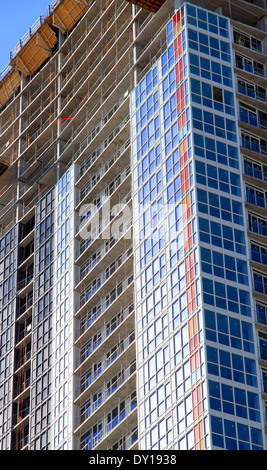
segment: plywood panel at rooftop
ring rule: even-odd
[[[54,24],[55,25],[64,32],[64,30],[70,31],[80,19],[88,10],[88,5],[82,4],[75,0],[65,0],[59,5],[46,21],[50,24]]]
[[[154,12],[158,11],[165,1],[166,0],[126,0],[140,7],[148,10]]]
[[[0,85],[0,106],[3,106],[13,94],[14,91],[19,87],[20,83],[20,75],[18,71],[14,70],[6,76]]]
[[[40,29],[28,42],[11,62],[10,65],[15,68],[17,68],[23,72],[26,77],[29,73],[33,75],[44,62],[51,54],[52,47],[57,43],[57,37],[48,24],[44,24]]]

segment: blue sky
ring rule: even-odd
[[[40,15],[44,13],[52,0],[1,0],[0,19],[1,23],[0,30],[0,73],[8,64],[10,51],[14,48],[21,38],[25,35],[29,28],[33,25]]]

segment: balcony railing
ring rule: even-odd
[[[267,249],[263,247],[255,245],[252,244],[251,249],[251,260],[261,264],[263,265],[267,265]]]
[[[98,364],[100,363],[99,367],[95,369],[87,379],[88,386],[100,376],[120,355],[132,344],[135,339],[135,332],[131,331],[127,336],[122,339],[115,345],[114,345],[110,351],[105,352],[101,359],[98,360]],[[84,354],[84,355],[79,358],[76,362],[76,368],[80,367],[87,359],[91,354],[88,356]]]
[[[111,196],[116,189],[120,186],[123,181],[127,178],[131,171],[130,166],[129,166],[123,170],[120,174],[116,175],[115,179],[109,182],[102,191],[95,196],[95,199],[98,198],[100,199],[100,204],[98,204],[96,210],[98,210],[106,200],[107,197]],[[89,181],[88,185],[85,186],[81,192],[80,198],[80,202],[88,195],[93,187],[91,181]],[[97,184],[98,180],[94,182]],[[88,220],[88,218],[85,219]]]
[[[241,109],[240,112],[239,117],[241,122],[244,123],[248,124],[255,127],[262,129],[267,129],[267,118],[261,119],[255,114],[251,112]]]
[[[263,236],[267,236],[267,221],[262,221],[254,219],[253,220],[249,220],[249,230],[254,233],[256,233]]]
[[[260,139],[257,137],[247,134],[241,133],[241,145],[246,149],[262,154],[267,154],[267,143],[264,139]]]
[[[267,102],[267,97],[266,90],[264,89],[255,88],[255,86],[250,84],[243,81],[242,80],[242,84],[240,80],[237,83],[237,87],[238,93],[239,93],[246,96],[250,98],[256,99],[265,102]]]
[[[267,295],[267,277],[260,273],[253,272],[253,287],[255,292],[265,295]]]
[[[77,233],[82,232],[82,240],[80,244],[80,255],[93,243],[95,239],[100,238],[105,232],[118,214],[126,207],[128,203],[131,199],[131,191],[123,199],[118,201],[113,208],[109,214],[97,224],[98,220],[94,222],[93,216],[91,222],[85,218],[83,222],[78,228]],[[87,230],[89,226],[90,230]],[[128,222],[127,220],[125,226]],[[102,238],[105,239],[105,237]]]
[[[80,418],[80,422],[77,423],[77,427],[87,419],[93,413],[101,406],[102,406],[107,399],[118,390],[119,387],[129,379],[133,374],[136,370],[136,363],[131,364],[116,382],[112,388],[107,389],[107,384],[105,383],[102,388],[102,389],[98,391],[96,395],[102,398],[95,401],[91,397],[88,403],[88,407],[81,414]],[[88,388],[88,386],[86,386],[87,382],[86,382],[81,385],[80,393]]]
[[[263,340],[260,339],[259,356],[259,358],[267,362],[267,341]]]
[[[102,145],[97,148],[98,149],[92,152],[92,153],[81,166],[79,176],[80,179],[83,175],[93,164],[103,151],[105,149],[104,144],[100,144]],[[120,148],[104,165],[102,171],[106,172],[120,156],[126,149],[130,144],[130,140],[127,140]]]
[[[16,318],[18,318],[27,310],[33,305],[33,296],[30,296],[30,297],[26,299],[25,303],[18,308],[17,311]]]
[[[246,202],[248,203],[256,206],[265,209],[267,208],[267,193],[264,192],[256,189],[257,188],[251,188],[247,187],[246,190]]]
[[[102,329],[82,347],[80,357],[82,362],[92,354],[98,346],[104,342],[110,335],[127,317],[127,316],[131,314],[133,310],[133,304],[131,304],[131,308],[129,307],[121,312],[120,318],[118,318],[114,325],[113,329],[110,331],[105,328]],[[96,340],[95,336],[97,336]]]
[[[0,156],[10,147],[17,138],[19,135],[19,130],[18,128],[12,131],[12,135],[10,137],[5,143],[1,148],[0,146]]]
[[[15,370],[16,370],[23,366],[31,357],[31,350],[25,352],[21,355],[18,358],[15,362]]]
[[[133,428],[124,438],[119,441],[118,441],[109,449],[107,450],[120,450],[118,451],[130,449],[138,440],[138,428],[136,427],[137,428]]]
[[[260,309],[256,307],[256,313],[255,311],[256,317],[256,321],[261,324],[263,325],[267,325],[267,313],[265,309]],[[266,378],[266,393],[267,391],[267,376]]]
[[[134,399],[130,397],[127,398],[125,408],[119,411],[117,415],[112,419],[108,422],[104,423],[96,433],[92,433],[85,439],[81,438],[81,450],[92,450],[118,425],[128,416],[133,412],[137,405],[136,396]]]
[[[84,107],[84,106],[89,104],[91,96],[101,87],[103,82],[109,75],[112,71],[116,71],[115,82],[111,87],[110,92],[114,90],[119,82],[126,76],[126,72],[130,67],[129,63],[123,70],[118,73],[117,70],[118,64],[123,57],[126,57],[129,48],[129,44],[127,42],[117,53],[115,58],[110,61],[108,65],[101,70],[101,75],[95,78],[95,79],[90,86],[90,91],[86,92],[83,101],[72,110],[72,116],[68,116],[67,118],[62,117],[61,123],[62,121],[61,131],[70,126],[71,121],[77,116]],[[73,139],[77,136],[90,120],[92,115],[92,108],[89,113],[87,111],[86,116],[82,116],[82,123],[77,126],[77,122],[73,129],[71,137],[64,145],[64,150],[69,146]],[[91,72],[86,72],[84,76],[80,79],[78,83],[72,91],[72,95],[75,96],[75,91],[83,87],[84,83],[88,82],[89,76],[93,75],[93,71]],[[96,65],[99,65],[99,60],[97,58]],[[106,92],[105,99],[109,96]],[[128,19],[125,24],[125,26],[128,22]],[[127,56],[127,63],[129,60]],[[64,110],[62,107],[62,114]],[[66,120],[64,123],[64,119]]]
[[[17,334],[16,339],[16,343],[20,342],[23,339],[30,333],[31,333],[32,329],[32,325],[30,322],[24,329]]]
[[[80,307],[81,307],[94,295],[97,290],[101,288],[101,287],[124,262],[130,257],[132,253],[132,249],[129,249],[126,253],[120,256],[112,263],[105,269],[105,272],[95,279],[81,292],[80,297]]]
[[[30,385],[31,383],[31,379],[30,377],[28,378],[22,383],[21,382],[17,388],[15,388],[14,392],[14,396],[16,397],[26,390]]]
[[[29,429],[27,429],[27,434],[25,434],[22,438],[17,441],[16,446],[16,450],[20,450],[24,448],[25,446],[29,444]]]
[[[245,160],[244,163],[244,174],[263,181],[267,181],[267,167],[262,168],[259,164],[255,164],[251,162]]]
[[[73,141],[73,139],[77,137],[86,127],[91,118],[92,114],[92,109],[90,109],[90,113],[88,113],[84,116],[82,121],[77,128],[77,125],[73,130],[71,136],[68,141],[64,145],[62,150],[62,154],[64,153]],[[116,88],[118,84],[122,81],[127,74],[133,63],[132,59],[128,64],[120,73],[115,76],[115,81],[104,96],[102,97],[101,102],[96,105],[99,108]],[[83,139],[78,150],[74,153],[73,158],[74,160],[78,159],[79,155],[88,147],[94,138],[94,136],[92,140],[91,132],[88,132],[88,136]],[[97,86],[94,85],[95,91],[90,90],[92,96],[93,92],[95,92],[98,87],[102,87],[102,81],[100,78],[97,82]],[[83,102],[82,106],[90,104],[90,96],[88,99]],[[129,121],[129,115],[122,123],[122,127]],[[103,127],[102,123],[97,132],[97,135]],[[117,128],[112,131],[113,133],[116,132]],[[76,115],[74,111],[74,118]],[[71,126],[68,123],[67,126]],[[76,110],[79,111],[79,109]]]
[[[235,60],[235,64],[237,69],[242,70],[251,74],[254,75],[264,78],[266,78],[266,74],[264,69],[264,65],[251,59],[247,57],[240,56],[236,54]]]
[[[48,17],[55,7],[58,2],[58,0],[53,0],[50,4],[46,10],[38,19],[17,44],[10,53],[10,60],[11,60],[15,57],[28,41],[31,37],[39,28],[44,22],[47,17]]]
[[[261,8],[266,9],[266,0],[243,0],[250,4],[257,6]]]
[[[234,44],[236,44],[250,50],[261,53],[265,54],[265,49],[261,41],[257,39],[242,32],[234,30],[233,34],[234,38]]]
[[[99,46],[100,42],[104,42],[104,33],[111,29],[113,23],[115,24],[116,20],[123,10],[127,8],[127,4],[121,4],[123,5],[116,10],[115,15],[109,18],[109,27],[104,31],[101,27],[101,32],[96,35],[94,33],[94,40],[90,43],[90,47],[75,61],[75,67],[68,71],[68,79],[63,81],[63,85],[69,81],[72,76],[76,73],[81,64],[91,56],[96,60],[90,63],[90,69],[93,70],[100,62],[110,48],[114,45],[121,34],[126,28],[129,23],[128,18],[125,23],[118,28],[116,28],[116,31],[112,38],[109,39],[108,50],[105,46],[100,53],[96,53],[95,49]],[[100,10],[100,12],[92,21],[90,25],[90,32],[86,31],[71,47],[71,49],[63,60],[63,67],[71,58],[86,37],[90,38],[90,33],[93,33],[94,28],[102,17],[104,12]]]
[[[130,227],[131,227],[132,223],[132,219],[129,219],[125,225],[124,223],[123,231],[119,231],[114,234],[112,234],[112,238],[106,242],[104,246],[102,248],[87,259],[86,263],[83,264],[80,271],[80,281],[87,275],[100,260],[104,257],[106,253],[110,251],[113,246],[116,242],[118,240],[123,237]]]
[[[92,324],[102,315],[105,310],[109,307],[110,303],[106,304],[104,303],[105,304],[100,303],[93,309],[88,312],[87,313],[81,320],[80,327],[80,335],[82,335],[87,329],[91,327]],[[118,292],[115,292],[115,297],[110,298],[112,299],[111,303],[122,293],[124,292],[133,278],[130,276],[127,281],[118,286],[119,290]],[[123,309],[122,310],[122,315],[128,315],[132,312],[133,308],[133,306],[132,301],[128,306]]]
[[[88,322],[93,322],[108,309],[111,304],[115,301],[117,297],[121,295],[133,281],[133,275],[131,274],[126,280],[120,283],[113,289],[108,293],[104,299],[101,298],[94,311],[92,309],[87,312],[83,318],[89,317],[88,318]]]
[[[104,12],[101,10],[92,20],[90,24],[90,26],[89,33],[87,29],[77,40],[76,39],[74,44],[71,44],[70,48],[67,53],[62,62],[62,66],[71,59],[77,50],[92,30],[94,27],[102,17]]]
[[[35,99],[40,99],[40,96],[45,89],[47,87],[50,85],[57,74],[57,70],[50,70],[49,72],[49,76],[46,78],[42,80],[40,87],[33,91],[31,91],[31,86],[32,86],[31,82],[29,82],[29,86],[30,88],[28,92],[30,98],[22,103],[22,112],[24,112],[29,106],[33,104]],[[45,102],[39,103],[42,105],[42,109],[47,106],[50,102],[50,95]],[[31,114],[31,122],[36,115],[37,111],[36,110],[32,116]],[[27,91],[26,86],[23,92]]]
[[[29,415],[30,410],[30,406],[28,403],[25,407],[25,404],[22,409],[18,410],[18,412],[17,413],[13,415],[13,425],[15,425],[19,423],[28,415]]]
[[[34,276],[33,274],[34,273],[30,274],[21,280],[17,283],[17,290],[19,291],[23,289],[25,287],[32,281]]]
[[[17,196],[15,195],[11,197],[9,201],[0,211],[0,218],[10,209],[16,204],[17,200]]]
[[[97,173],[95,173],[93,177],[89,179],[89,181],[83,187],[80,192],[80,203],[88,193],[95,187],[98,182],[105,174],[113,164],[114,164],[118,157],[121,153],[118,152],[110,158],[101,168]],[[130,171],[129,169],[128,172]]]

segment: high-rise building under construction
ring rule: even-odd
[[[10,54],[10,63],[0,76],[0,450],[149,450],[216,449],[251,450],[266,449],[267,371],[267,130],[267,0],[209,0],[185,2],[181,0],[54,0]]]

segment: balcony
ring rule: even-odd
[[[266,72],[265,74],[264,64],[255,60],[253,60],[253,58],[242,56],[236,53],[235,58],[235,65],[237,69],[242,70],[253,76],[255,76],[255,75],[259,77],[266,78]]]
[[[118,178],[121,178],[121,182],[126,176],[125,172],[130,172],[130,167],[128,167],[128,170],[124,168],[125,166],[125,159],[119,159],[124,153],[125,148],[123,145],[123,151],[118,152],[110,158],[108,162],[104,163],[99,170],[94,173],[94,174],[80,190],[80,194],[79,203],[81,203],[88,194],[92,192],[96,185],[98,186],[98,190],[102,190],[106,187],[105,180],[106,182],[108,177],[109,181],[112,177],[116,176],[114,183],[117,188],[118,184]],[[111,193],[110,194],[104,193],[109,196]]]
[[[86,434],[86,436],[81,436],[81,450],[92,450],[97,447],[100,443],[107,438],[111,431],[115,429],[121,434],[121,430],[117,428],[120,428],[120,424],[124,422],[126,418],[130,419],[130,418],[137,405],[136,394],[134,393],[126,399],[124,403],[121,403],[121,406],[114,408],[111,413],[108,414],[105,419],[98,423],[98,429],[95,433],[92,427]],[[75,431],[78,432],[79,428]]]
[[[263,246],[257,245],[253,243],[251,243],[251,260],[264,265],[267,265],[267,248]]]
[[[266,370],[262,370],[262,393],[267,396],[267,375]]]
[[[29,441],[29,425],[27,424],[26,426],[21,429],[19,428],[21,427],[16,428],[16,433],[13,433],[12,440],[11,450],[23,450],[28,447]]]
[[[81,310],[76,313],[76,318],[82,316],[81,327],[84,332],[88,328],[101,317],[103,313],[107,314],[109,310],[111,316],[117,312],[121,307],[121,303],[125,295],[128,299],[133,291],[133,275],[131,274],[126,280],[122,282],[117,285],[105,296],[101,298],[99,302],[90,309],[85,312]]]
[[[30,409],[30,399],[28,398],[21,403],[17,405],[15,405],[16,411],[13,415],[12,419],[13,427],[17,426],[18,425],[29,415]]]
[[[265,210],[267,207],[267,192],[259,190],[260,189],[250,186],[246,186],[246,201],[247,203],[257,207],[257,208],[261,209],[261,213],[262,211],[265,216]]]
[[[106,10],[101,9],[101,11],[91,18],[89,30],[86,28],[85,32],[80,34],[74,43],[71,38],[67,43],[67,50],[65,50],[66,44],[63,44],[62,50],[64,55],[62,63],[62,72],[66,72],[66,78],[63,82],[63,86],[74,78],[76,73],[84,70],[82,66],[89,60],[90,64],[90,70],[92,71],[97,68],[107,53],[117,41],[120,36],[129,26],[129,8],[127,4],[123,4],[119,7],[115,9],[115,1],[110,1]],[[108,27],[103,28],[103,21],[108,22]],[[70,67],[76,55],[75,67]],[[114,9],[114,15],[110,10]],[[72,90],[74,88],[71,83]],[[118,23],[120,26],[118,29]]]
[[[95,171],[96,175],[90,179],[93,188],[97,182],[97,180],[101,178],[103,172],[104,175],[125,152],[130,145],[130,140],[128,139],[123,145],[118,148],[118,145],[113,143],[113,146],[109,140],[103,143],[95,150],[92,153],[81,165],[80,169],[79,178],[76,185],[79,187],[86,181],[86,177],[89,175],[88,170]],[[109,156],[108,152],[103,152],[109,145],[113,154],[111,158],[106,159],[105,153]],[[95,161],[97,163],[94,165]]]
[[[252,269],[258,270],[263,275],[267,275],[267,248],[256,243],[251,241],[250,262]],[[258,284],[257,289],[259,289],[259,285]],[[254,276],[254,280],[255,282],[255,278]],[[263,290],[265,291],[265,287]]]
[[[244,0],[245,2],[260,8],[265,9],[266,9],[266,0]]]
[[[266,140],[248,133],[242,131],[241,134],[241,145],[245,150],[249,150],[253,153],[264,155],[264,156],[267,155],[267,142]]]
[[[91,182],[89,180],[88,186],[86,186],[81,194],[82,198],[81,202],[85,204],[87,203],[90,208],[90,215],[93,210],[98,211],[106,202],[108,198],[112,196],[119,187],[120,189],[120,196],[116,196],[119,197],[124,196],[125,190],[128,194],[130,187],[130,178],[127,177],[130,175],[130,166],[126,167],[112,180],[109,179],[109,185],[106,184],[108,177],[103,178],[102,183],[97,186],[98,194],[95,194],[96,191],[92,192]],[[80,222],[81,227],[84,219],[88,220],[88,215],[81,217]],[[110,199],[114,201],[115,195]],[[81,208],[80,204],[76,209]],[[116,200],[112,203],[116,205]],[[103,188],[101,191],[101,185]],[[125,185],[122,184],[125,182]]]
[[[265,303],[267,298],[266,296],[267,294],[267,276],[264,274],[260,272],[253,271],[252,274],[253,290],[253,294],[257,301]]]
[[[117,200],[113,208],[109,212],[109,207],[102,211],[104,216],[99,223],[99,211],[92,215],[88,222],[85,218],[84,223],[79,229],[78,227],[77,236],[81,238],[79,254],[75,262],[81,263],[86,259],[87,251],[90,247],[95,251],[103,244],[103,240],[109,239],[113,236],[118,238],[127,229],[130,219],[128,219],[123,223],[120,222],[119,215],[125,211],[127,216],[129,210],[131,213],[131,208],[129,204],[131,201],[131,191],[122,199]],[[110,202],[109,197],[106,202]]]
[[[102,244],[100,248],[91,255],[89,254],[85,262],[81,265],[80,272],[80,282],[76,286],[76,291],[81,285],[81,281],[86,277],[88,277],[88,275],[95,267],[99,269],[99,265],[98,264],[101,260],[106,263],[110,261],[112,257],[112,253],[124,250],[128,248],[129,244],[129,239],[131,239],[131,232],[132,220],[130,218],[124,226],[123,230],[112,234],[111,238]]]
[[[255,313],[256,323],[263,326],[265,329],[267,326],[267,306],[264,304],[257,301],[256,302],[256,306]],[[266,392],[267,394],[267,389]],[[267,380],[267,377],[266,378]],[[267,382],[266,383],[267,385]]]
[[[20,351],[16,350],[16,355],[15,353],[16,358],[15,359],[14,370],[17,371],[23,367],[26,368],[26,363],[30,368],[30,364],[28,364],[31,358],[31,343],[27,343]]]
[[[261,129],[267,129],[267,115],[264,113],[259,112],[258,114],[252,111],[247,110],[243,109],[240,109],[240,112],[239,117],[241,122],[242,122]]]
[[[21,270],[26,267],[26,265],[33,261],[34,257],[33,255],[34,253],[34,240],[31,241],[31,242],[24,247],[21,247],[20,245],[18,252],[18,265],[20,270]]]
[[[123,265],[126,260],[132,255],[132,247],[127,252],[120,256],[112,262],[109,266],[105,268],[105,272],[104,272],[90,283],[80,294],[80,308],[92,297],[97,290],[101,288],[112,275],[117,271],[119,267]]]
[[[267,92],[265,88],[259,86],[254,83],[250,83],[238,78],[237,83],[237,92],[242,95],[254,100],[262,101],[263,103],[267,103]]]
[[[134,329],[134,314],[133,316],[134,308],[132,303],[131,305],[123,309],[115,316],[109,321],[109,318],[103,320],[107,322],[104,327],[96,331],[96,328],[86,329],[84,335],[80,336],[76,343],[80,348],[80,359],[81,363],[85,360],[90,356],[93,356],[94,359],[102,354],[104,349],[108,349],[116,340],[115,336],[124,333],[124,329],[127,325],[127,329]]]
[[[31,292],[28,294],[23,298],[18,298],[18,303],[16,311],[16,319],[20,319],[20,317],[29,312],[33,304],[33,292]]]
[[[138,429],[139,428],[135,427],[125,436],[124,436],[115,443],[113,444],[111,448],[107,448],[107,450],[116,451],[116,450],[120,451],[125,450],[129,450],[138,449]]]
[[[113,340],[113,346],[109,351],[105,351],[105,346],[100,350],[102,356],[95,359],[91,356],[87,357],[83,357],[83,363],[80,358],[76,361],[76,367],[75,374],[82,376],[86,375],[86,381],[83,382],[83,387],[90,387],[90,392],[95,393],[103,383],[103,380],[108,381],[120,370],[120,367],[128,367],[129,363],[133,362],[135,358],[135,334],[132,330],[128,335],[121,339],[115,345]],[[76,393],[80,393],[79,389]],[[96,360],[96,362],[92,361]]]
[[[127,369],[122,371],[122,372],[117,379],[118,373],[110,387],[110,382],[105,381],[101,389],[92,395],[90,392],[89,387],[85,387],[85,383],[81,385],[81,394],[77,397],[76,402],[80,404],[82,401],[80,419],[77,423],[77,427],[82,424],[85,420],[91,416],[95,419],[107,411],[116,400],[117,395],[116,392],[118,392],[119,396],[123,396],[127,388],[131,387],[134,391],[135,387],[135,378],[136,364],[134,361]],[[129,380],[132,377],[133,379],[130,383]],[[83,389],[85,393],[82,393]]]
[[[262,360],[264,364],[265,362],[265,367],[267,363],[267,335],[266,335],[263,333],[259,333],[259,358],[261,362]]]
[[[24,239],[30,235],[32,233],[33,236],[33,231],[35,227],[35,219],[34,217],[28,221],[26,224],[20,224],[19,231],[19,243],[23,246],[21,243],[23,239]],[[26,239],[26,243],[27,245],[27,241]]]
[[[101,9],[100,11],[94,12],[90,18],[90,22],[89,33],[87,28],[84,33],[78,32],[80,33],[78,38],[73,38],[71,34],[67,39],[69,39],[64,43],[62,48],[62,52],[64,56],[62,62],[62,67],[64,67],[67,62],[74,57],[77,52],[81,53],[81,49],[79,52],[79,49],[83,46],[85,41],[88,37],[88,35],[94,28],[98,29],[96,28],[101,25],[100,21],[103,19],[106,19],[106,16],[103,17],[114,4],[113,0],[108,4],[106,9]],[[92,7],[94,2],[91,2],[90,8]],[[109,12],[108,17],[110,18]],[[119,15],[119,10],[118,13]]]
[[[47,111],[42,117],[38,116],[35,123],[31,127],[27,127],[27,131],[23,131],[25,135],[21,135],[21,155],[29,149],[33,153],[38,144],[42,146],[51,138],[56,140],[57,136],[57,124],[58,112],[54,105],[55,109],[50,112]],[[35,146],[33,145],[35,142]]]
[[[6,134],[2,133],[1,137],[1,141],[3,141],[3,145],[0,146],[0,156],[5,153],[5,151],[15,142],[19,135],[19,133],[18,122],[17,125],[13,124],[11,128],[11,124],[10,127],[10,128],[6,130]]]
[[[129,138],[128,132],[126,136],[126,129],[128,129],[127,123],[129,122],[129,117],[122,120],[119,125],[114,125],[114,121],[112,121],[114,127],[111,129],[107,129],[108,133],[108,137],[100,133],[102,128],[99,128],[99,132],[94,136],[91,134],[92,139],[89,137],[82,140],[79,144],[79,148],[75,151],[74,150],[73,159],[79,158],[81,156],[84,160],[81,166],[80,178],[93,164],[96,160],[99,162],[98,158],[101,154],[101,161],[102,165],[104,164],[106,159],[110,157],[110,154],[114,152],[114,154],[118,151],[117,144],[115,141],[115,136],[120,142]],[[95,142],[95,146],[89,147],[93,139]],[[87,158],[88,151],[90,151],[89,155]]]
[[[21,323],[17,323],[16,341],[16,345],[22,341],[23,340],[25,341],[28,335],[30,335],[32,330],[32,320],[30,316],[25,322],[26,323],[19,324]]]
[[[17,290],[20,294],[25,290],[25,286],[26,288],[33,280],[34,275],[33,270],[33,265],[31,265],[28,270],[22,273],[23,272],[18,271],[18,275]],[[29,286],[29,289],[32,290],[31,286]]]
[[[119,258],[116,265],[111,264],[106,272],[99,277],[94,279],[80,297],[80,302],[76,307],[77,311],[76,314],[81,315],[87,310],[88,311],[90,307],[99,306],[101,311],[106,308],[120,295],[123,290],[127,288],[132,279],[132,251],[130,248],[126,254],[123,262]],[[99,302],[100,295],[102,297]],[[113,286],[112,290],[109,289]],[[98,295],[94,294],[98,293]]]
[[[263,46],[262,41],[241,31],[234,30],[233,33],[234,44],[245,48],[258,53],[263,54],[265,53],[265,49]]]
[[[22,376],[15,376],[14,391],[14,401],[19,402],[21,399],[20,395],[24,394],[23,395],[23,399],[27,397],[26,391],[28,388],[28,395],[30,395],[30,391],[29,388],[31,383],[30,370],[29,368]]]
[[[261,239],[260,237],[267,237],[267,219],[264,219],[255,214],[248,213],[248,226],[251,238],[253,238],[252,234],[256,234],[260,236],[256,239],[262,240]]]
[[[246,159],[244,159],[244,174],[250,177],[261,180],[262,181],[267,181],[267,167],[264,165],[260,165],[262,164]]]
[[[82,316],[80,324],[80,336],[94,324],[94,330],[98,329],[99,320],[101,320],[101,316],[105,311],[105,320],[107,321],[111,320],[112,316],[113,315],[117,314],[118,310],[124,315],[124,310],[132,311],[132,296],[131,294],[132,290],[131,288],[133,280],[133,276],[131,274],[128,279],[123,282],[118,284],[114,289],[108,293],[104,299],[100,299],[100,302],[95,305],[92,309],[88,311]],[[121,303],[123,296],[127,297],[129,303],[127,307],[122,307]]]
[[[112,346],[111,350],[104,352],[107,346],[106,344],[101,348],[97,347],[94,351],[91,347],[91,343],[86,344],[84,348],[85,350],[81,352],[80,357],[76,364],[76,369],[82,365],[86,362],[88,363],[88,359],[90,356],[90,361],[97,360],[91,355],[93,354],[98,357],[102,354],[100,362],[101,366],[93,372],[89,381],[96,379],[99,375],[115,361],[135,339],[135,335],[134,330],[129,334],[120,340],[117,344]],[[110,342],[110,347],[112,343],[114,342]]]

